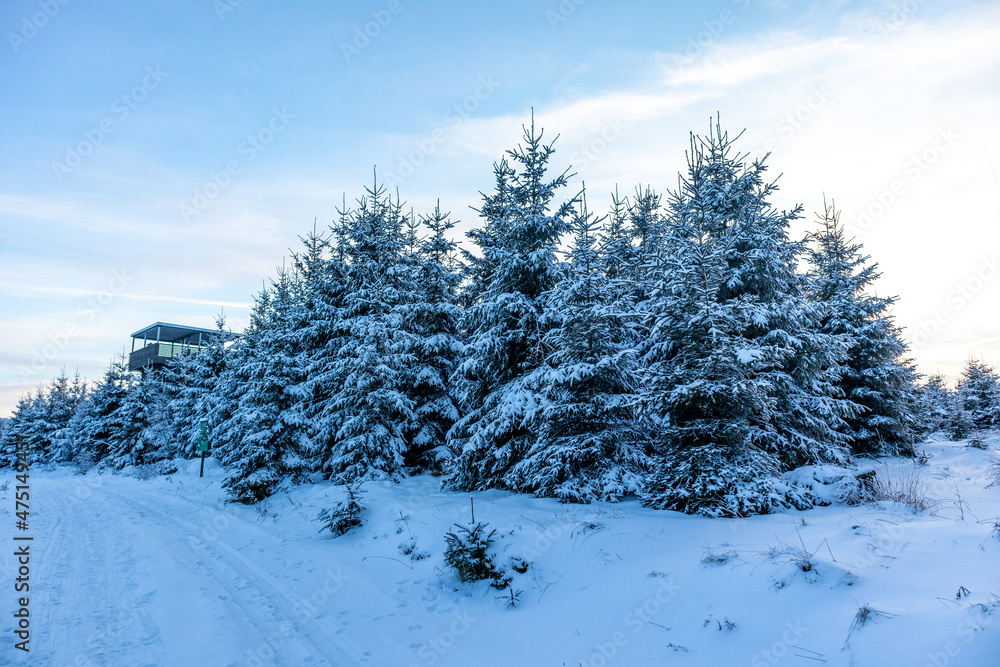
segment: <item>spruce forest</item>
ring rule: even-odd
[[[784,474],[805,465],[854,469],[860,457],[915,456],[925,435],[943,429],[960,439],[1000,423],[1000,384],[992,366],[972,357],[954,390],[938,375],[923,379],[907,356],[907,343],[891,315],[894,298],[877,297],[878,266],[846,232],[832,203],[819,213],[808,238],[792,238],[791,225],[806,215],[801,207],[781,211],[771,204],[778,185],[763,159],[751,160],[716,121],[705,135],[693,135],[677,185],[661,193],[642,185],[626,196],[615,193],[610,211],[590,211],[585,191],[575,192],[570,171],[558,172],[550,165],[555,148],[531,122],[518,146],[493,166],[494,188],[482,196],[476,225],[462,246],[453,237],[453,219],[442,207],[417,215],[377,179],[325,229],[313,228],[254,300],[249,327],[235,336],[220,315],[217,334],[202,352],[177,357],[162,371],[133,374],[120,356],[95,383],[62,375],[21,399],[12,417],[0,424],[0,466],[14,466],[18,442],[28,443],[32,466],[63,462],[84,470],[135,468],[150,475],[171,472],[170,460],[195,456],[201,421],[206,419],[213,455],[226,470],[223,485],[231,501],[254,504],[293,483],[392,480],[423,473],[439,476],[444,488],[459,491],[500,489],[580,503],[638,497],[649,507],[713,516],[740,517],[820,504],[822,500]]]

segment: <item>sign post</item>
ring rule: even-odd
[[[200,472],[199,477],[203,477],[204,469],[204,461],[208,454],[209,448],[207,429],[207,420],[203,418],[200,422],[200,433],[197,445],[197,449],[201,454]]]

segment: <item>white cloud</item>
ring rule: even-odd
[[[783,173],[777,204],[805,203],[806,219],[797,233],[808,229],[825,193],[835,199],[852,226],[898,180],[904,189],[872,226],[855,232],[884,271],[879,292],[900,295],[896,318],[912,337],[925,315],[944,302],[949,288],[963,280],[962,272],[982,248],[1000,247],[996,162],[1000,139],[995,119],[1000,116],[1000,49],[1000,6],[981,6],[947,15],[917,11],[886,35],[858,28],[858,21],[844,20],[841,33],[813,39],[802,33],[773,33],[738,42],[721,38],[693,60],[658,53],[659,74],[637,87],[535,107],[536,123],[560,134],[556,166],[571,162],[587,183],[593,209],[601,207],[617,182],[626,193],[637,183],[650,183],[662,191],[675,185],[689,130],[703,131],[717,109],[731,132],[747,127],[741,148],[759,153],[769,145],[773,174]],[[520,137],[519,126],[527,120],[526,111],[498,117],[468,120],[455,130],[454,142],[414,179],[431,190],[474,168],[482,170],[483,155],[495,159]],[[954,378],[972,345],[1000,363],[1000,343],[965,330],[945,328],[933,356],[926,345],[916,349],[918,363],[934,363]],[[984,300],[969,308],[987,329],[1000,330],[1000,314]],[[609,122],[626,126],[617,136],[601,141]],[[879,9],[868,18],[885,22],[887,15]],[[957,314],[948,326],[960,327]]]

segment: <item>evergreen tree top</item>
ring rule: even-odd
[[[507,157],[494,165],[496,188],[493,194],[483,195],[483,205],[477,211],[484,220],[485,226],[481,231],[473,230],[469,235],[484,250],[494,247],[517,252],[530,252],[556,245],[561,234],[566,231],[566,221],[572,213],[576,202],[575,198],[561,204],[554,212],[550,211],[556,192],[567,184],[571,175],[568,169],[550,180],[546,180],[548,162],[555,151],[554,142],[558,137],[548,144],[543,143],[543,130],[536,131],[533,119],[531,126],[523,126],[523,144],[507,151]],[[520,168],[511,167],[511,161]]]

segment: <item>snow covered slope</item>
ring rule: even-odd
[[[990,438],[991,452],[945,442],[928,442],[926,466],[904,461],[879,462],[878,474],[931,505],[921,512],[902,502],[792,512],[740,520],[714,520],[643,508],[637,503],[575,505],[499,492],[460,494],[441,491],[434,476],[364,485],[365,525],[337,539],[319,531],[316,514],[346,497],[342,486],[302,485],[253,507],[225,504],[216,466],[198,479],[198,462],[185,462],[175,475],[146,480],[123,476],[32,471],[31,654],[14,650],[13,473],[0,477],[3,536],[0,664],[65,665],[586,665],[999,665],[1000,652],[1000,486],[988,487],[999,441]],[[496,530],[493,554],[513,579],[511,589],[497,592],[484,582],[463,585],[444,559],[445,533],[470,519],[472,497],[477,520]]]

